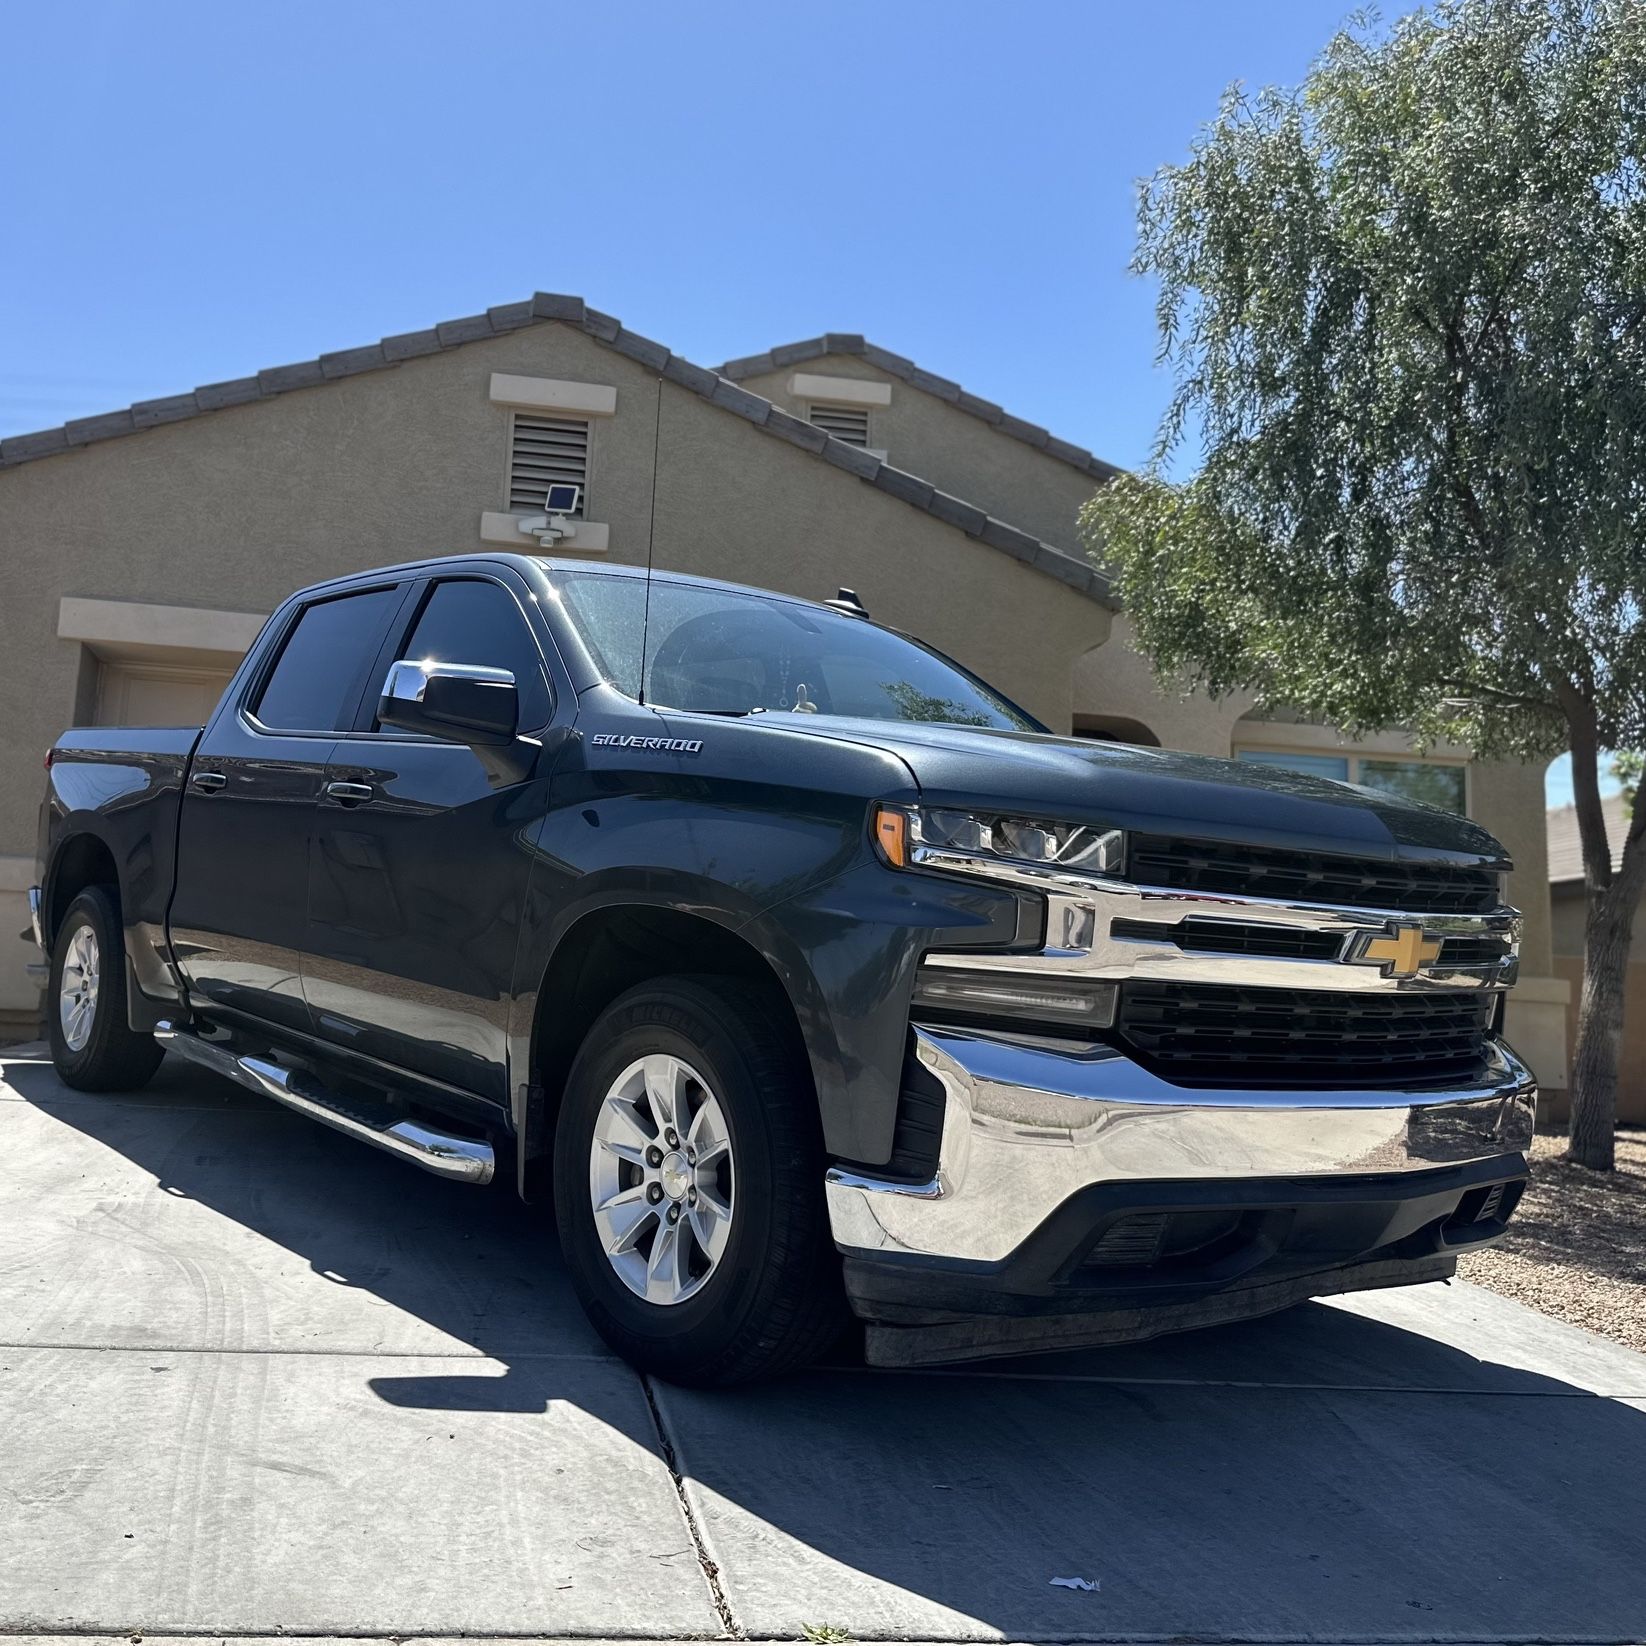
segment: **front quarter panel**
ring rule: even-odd
[[[876,799],[910,802],[915,793],[907,766],[887,750],[788,732],[779,723],[653,711],[631,703],[607,687],[585,693],[574,739],[555,771],[548,813],[540,825],[517,974],[524,988],[512,1021],[516,1067],[526,1069],[540,981],[559,945],[586,914],[617,904],[645,905],[697,916],[735,932],[761,955],[783,986],[799,1022],[816,1080],[827,1149],[837,1157],[873,1163],[889,1159],[914,968],[925,947],[1011,942],[1017,930],[1017,901],[1012,895],[895,872],[881,864],[869,844],[869,808]]]

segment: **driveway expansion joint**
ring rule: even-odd
[[[675,1447],[667,1431],[649,1375],[641,1372],[639,1379],[656,1431],[660,1451],[671,1478],[707,1586],[728,1638],[741,1641],[747,1637],[734,1615],[720,1582],[719,1566],[710,1556],[685,1486],[685,1482],[678,1465]]]

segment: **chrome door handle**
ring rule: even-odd
[[[217,792],[226,786],[227,780],[226,775],[216,772],[202,771],[191,774],[189,781],[196,788],[207,793]]]
[[[347,806],[360,804],[372,800],[375,791],[371,785],[339,781],[326,784],[324,792],[328,796]]]

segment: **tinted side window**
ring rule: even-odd
[[[331,599],[305,607],[289,635],[253,711],[262,723],[277,730],[326,731],[339,729],[351,718],[358,694],[379,642],[382,625],[402,596],[401,588],[388,588]]]
[[[399,656],[406,659],[479,665],[508,669],[514,676],[519,695],[521,729],[541,726],[550,718],[551,704],[539,648],[513,598],[499,585],[479,580],[450,580],[436,584]]]

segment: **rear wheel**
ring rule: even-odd
[[[68,907],[53,943],[47,998],[48,1035],[55,1069],[64,1083],[79,1090],[98,1091],[137,1088],[145,1083],[158,1066],[164,1053],[152,1035],[131,1031],[127,1021],[127,979],[123,934],[115,900],[105,888],[92,886],[79,893]]]
[[[817,1357],[837,1336],[846,1319],[838,1263],[828,1232],[816,1100],[802,1053],[759,989],[736,979],[667,978],[637,987],[614,1003],[593,1026],[568,1078],[555,1141],[555,1208],[562,1246],[583,1306],[606,1341],[635,1364],[678,1382],[720,1386],[778,1374]]]

